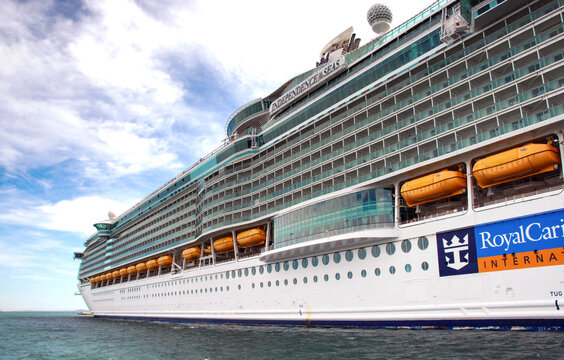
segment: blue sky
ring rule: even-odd
[[[118,215],[218,146],[224,137],[225,120],[238,108],[251,100],[267,95],[291,77],[314,67],[323,45],[352,24],[364,44],[373,37],[365,15],[373,1],[356,1],[349,5],[339,1],[301,1],[269,2],[254,0],[229,1],[143,0],[96,0],[22,1],[2,0],[0,4],[0,310],[72,310],[86,308],[81,298],[74,295],[79,261],[72,261],[72,251],[83,251],[83,241],[94,231],[93,222],[107,218],[108,210]],[[393,10],[395,27],[434,1],[383,1]]]

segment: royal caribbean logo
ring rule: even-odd
[[[474,273],[478,272],[474,234],[474,228],[467,228],[449,232],[441,233],[437,233],[437,244],[440,276],[447,276]]]
[[[544,266],[564,265],[564,210],[544,213],[492,223],[478,225],[474,227],[443,233],[437,233],[437,245],[440,276],[446,276],[475,273],[513,270]]]

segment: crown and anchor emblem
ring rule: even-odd
[[[465,236],[461,238],[456,235],[453,235],[450,240],[442,239],[445,256],[446,264],[449,267],[458,271],[468,265],[469,261],[468,257],[469,255],[469,237],[467,233]]]

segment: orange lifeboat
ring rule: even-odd
[[[233,241],[233,237],[231,236],[228,236],[218,239],[213,242],[214,250],[215,252],[219,254],[228,252],[233,251],[234,247]]]
[[[137,271],[136,266],[132,266],[134,265],[127,267],[127,273],[131,275],[137,273]]]
[[[554,170],[560,161],[558,151],[554,146],[547,144],[539,144],[531,143],[521,147],[512,149],[493,155],[480,160],[473,165],[473,174],[476,179],[479,186],[485,188],[507,182]]]
[[[147,268],[146,263],[142,262],[144,263],[140,263],[136,265],[136,269],[139,273],[140,272],[147,270]]]
[[[107,273],[105,275],[105,280],[109,280],[113,278],[113,277],[111,272]]]
[[[159,266],[168,266],[172,264],[172,256],[168,255],[164,255],[166,256],[159,257],[157,261]]]
[[[237,242],[238,246],[245,248],[264,244],[266,239],[266,231],[261,228],[256,228],[248,230],[242,232],[237,235]]]
[[[466,175],[458,171],[448,170],[442,170],[442,171],[424,176],[404,183],[401,188],[401,195],[405,200],[408,206],[413,206],[450,197],[456,195],[462,194],[467,185]]]
[[[197,246],[196,247],[192,247],[184,250],[182,253],[182,257],[187,260],[192,260],[200,257],[201,253],[201,247]]]
[[[121,276],[127,276],[128,273],[127,268],[123,268],[119,270],[120,277]]]
[[[145,263],[147,268],[148,269],[150,270],[155,269],[159,267],[157,260],[152,259],[154,260],[150,260]]]
[[[120,275],[119,271],[117,270],[112,272],[112,277],[114,278],[118,278]]]
[[[93,284],[97,282],[96,278],[91,278],[90,281],[91,284]]]

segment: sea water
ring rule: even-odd
[[[74,313],[0,313],[0,359],[148,359],[152,360],[199,359],[407,359],[564,359],[564,332],[552,331],[437,330],[312,328],[300,327],[224,325],[214,324],[177,323],[112,320],[78,316]]]

